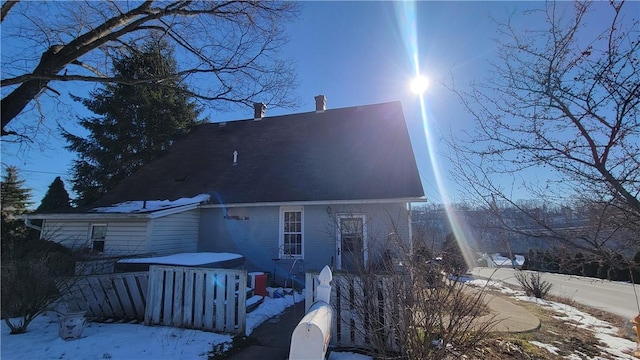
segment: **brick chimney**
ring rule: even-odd
[[[316,112],[322,112],[326,110],[326,97],[323,95],[319,95],[314,97],[316,104]]]
[[[263,118],[266,114],[267,107],[266,104],[262,103],[254,103],[254,120],[259,120]]]

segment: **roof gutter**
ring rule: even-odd
[[[410,202],[426,202],[427,198],[396,198],[394,199],[377,199],[355,200],[333,200],[311,201],[299,201],[277,202],[267,202],[245,203],[221,204],[204,204],[199,207],[201,208],[224,208],[247,207],[281,206],[299,206],[330,205],[377,204],[394,203],[403,202],[401,203]]]
[[[38,231],[42,231],[42,227],[34,225],[35,224],[31,223],[31,219],[27,217],[25,217],[24,220],[25,226],[27,226],[27,227]]]
[[[16,217],[24,220],[26,225],[26,222],[32,219],[55,220],[96,220],[113,219],[117,220],[148,219],[153,219],[198,208],[199,204],[195,203],[176,207],[156,210],[143,213],[102,212],[69,213],[32,214],[23,214]]]

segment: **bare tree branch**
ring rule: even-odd
[[[499,25],[498,59],[486,80],[471,84],[470,90],[451,88],[476,121],[478,131],[470,134],[468,143],[451,142],[457,180],[465,185],[483,206],[491,208],[496,198],[517,209],[530,226],[525,228],[496,211],[502,220],[500,226],[515,233],[544,237],[588,248],[611,260],[611,245],[640,229],[640,63],[638,56],[640,43],[637,32],[638,19],[626,19],[624,2],[612,2],[608,5],[580,2],[572,3],[574,12],[572,18],[563,18],[557,2],[546,3],[543,12],[531,12],[527,16],[543,15],[547,28],[537,30],[517,28],[517,21]],[[519,188],[528,190],[550,205],[582,206],[590,211],[583,223],[570,229],[522,206],[512,196],[512,189],[501,188],[496,177],[512,176]],[[585,23],[593,16],[608,19],[608,27],[596,34],[585,32]],[[543,168],[554,175],[541,187],[535,187],[531,175],[518,175]],[[593,6],[599,6],[596,15]]]
[[[17,4],[19,0],[6,0],[2,5],[0,12],[0,22],[4,21],[5,18],[13,6]]]
[[[49,82],[85,82],[135,84],[136,80],[109,77],[111,61],[123,47],[134,45],[154,33],[166,36],[178,49],[179,73],[193,90],[191,95],[202,100],[248,104],[255,101],[269,102],[271,106],[290,106],[294,104],[290,91],[296,82],[291,63],[277,59],[277,52],[287,39],[283,31],[283,23],[294,16],[297,9],[294,3],[240,1],[182,1],[160,2],[150,0],[133,6],[123,3],[27,3],[15,7],[3,25],[3,41],[22,41],[26,45],[19,51],[2,54],[2,87],[4,96],[1,103],[2,131],[4,135],[17,132],[9,126],[14,120],[27,121],[28,116],[20,116],[38,94],[48,90]],[[3,6],[3,18],[10,3],[6,2]],[[164,79],[154,79],[158,84]]]

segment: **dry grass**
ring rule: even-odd
[[[591,331],[580,328],[576,324],[572,324],[565,321],[556,319],[557,313],[539,306],[534,303],[520,302],[518,304],[540,319],[541,325],[539,329],[525,333],[513,334],[497,333],[483,341],[482,345],[477,348],[473,359],[562,359],[571,354],[586,358],[616,359],[612,356],[608,356],[598,348],[599,341]],[[551,301],[566,303],[601,320],[609,322],[620,329],[618,336],[635,341],[635,334],[632,330],[628,319],[624,319],[619,316],[578,304],[570,299],[555,298],[550,298]],[[557,354],[553,354],[546,349],[533,345],[529,341],[535,341],[557,347]],[[502,294],[494,294],[498,296],[506,296]]]

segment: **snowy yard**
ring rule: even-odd
[[[627,359],[631,360],[636,358],[627,354],[636,349],[636,343],[616,335],[619,329],[607,322],[596,318],[569,305],[553,301],[538,299],[534,297],[525,296],[523,291],[512,289],[506,286],[502,282],[491,280],[481,280],[477,279],[466,283],[475,286],[492,288],[505,294],[518,301],[532,302],[557,314],[555,318],[578,328],[593,332],[595,338],[601,341],[601,345],[597,345],[601,352],[609,357],[617,359]],[[551,354],[555,355],[558,350],[553,344],[547,344],[534,341],[529,341],[533,345],[545,349]],[[582,359],[579,349],[575,349],[574,353],[569,356],[570,359]]]
[[[25,359],[57,359],[61,360],[73,359],[206,359],[215,346],[226,349],[231,345],[232,336],[195,330],[137,324],[107,323],[89,323],[81,339],[69,341],[62,340],[58,335],[58,322],[54,313],[49,316],[40,316],[30,325],[28,333],[19,335],[9,335],[9,329],[3,321],[2,326],[0,358],[4,360]],[[557,313],[557,318],[594,332],[595,336],[606,346],[598,346],[602,352],[617,359],[635,359],[624,352],[635,350],[636,343],[616,336],[617,329],[610,324],[595,318],[568,305],[527,297],[515,290],[510,289],[495,281],[475,280],[467,283],[483,286],[493,287],[517,300],[534,302]],[[247,314],[247,335],[268,319],[281,313],[294,303],[294,299],[290,294],[282,298],[267,298],[254,312]],[[351,353],[339,353],[332,352],[329,360],[369,360],[369,357]],[[554,345],[531,341],[532,345],[545,349],[551,354],[557,351]],[[302,295],[295,295],[295,301],[303,301]],[[575,358],[581,358],[579,353],[576,349]]]
[[[140,324],[102,323],[89,323],[80,339],[68,341],[62,340],[58,335],[58,322],[54,313],[49,316],[40,316],[30,324],[27,333],[18,335],[9,335],[9,328],[2,321],[1,346],[0,358],[4,360],[35,359],[82,360],[105,359],[205,359],[216,344],[227,348],[232,340],[231,336],[195,330],[156,326],[146,326]],[[258,326],[270,318],[281,313],[294,302],[293,296],[288,295],[283,298],[265,298],[264,302],[254,311],[247,315],[247,334],[251,333]],[[330,360],[366,360],[371,358],[359,355],[346,353],[332,353]],[[303,301],[302,295],[295,295],[295,302]],[[284,337],[292,334],[283,334]]]

